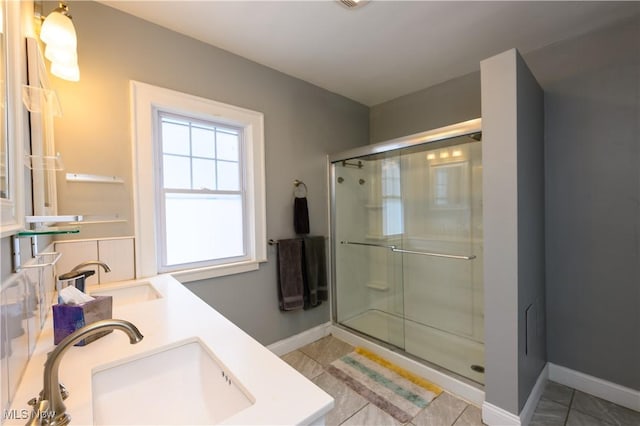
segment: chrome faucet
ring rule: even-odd
[[[58,379],[59,365],[62,357],[69,348],[82,339],[107,330],[119,329],[128,335],[132,345],[138,343],[144,338],[135,325],[127,321],[115,319],[108,319],[95,322],[80,328],[62,340],[54,350],[48,354],[44,369],[44,389],[40,394],[39,398],[34,398],[28,403],[34,407],[34,412],[27,425],[63,426],[68,424],[72,418],[66,412],[66,408],[63,401],[69,395],[60,384]]]
[[[74,267],[70,272],[74,272],[78,270],[87,266],[93,265],[97,265],[102,267],[106,273],[111,271],[110,267],[105,263],[97,260],[89,260],[91,261],[86,261],[79,264]]]

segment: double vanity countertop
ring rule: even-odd
[[[69,397],[64,402],[73,424],[80,425],[94,424],[94,396],[92,392],[93,375],[106,369],[178,346],[184,343],[196,341],[206,348],[236,383],[251,402],[249,406],[222,420],[220,424],[269,425],[322,424],[324,417],[333,406],[333,399],[327,394],[187,289],[170,275],[161,275],[156,277],[89,288],[87,293],[107,291],[149,283],[161,297],[136,303],[121,303],[114,297],[113,318],[131,321],[145,337],[140,343],[131,345],[125,334],[117,330],[85,346],[69,348],[60,363],[59,378],[69,392]],[[47,353],[54,349],[52,318],[49,314],[12,404],[13,413],[22,413],[29,408],[27,401],[38,395],[43,385],[43,371]],[[146,409],[132,404],[108,408],[132,414],[131,418],[139,418],[141,414],[134,411]],[[4,424],[24,424],[26,419],[10,419]],[[156,390],[160,392],[179,392],[181,383],[175,383],[176,389]],[[184,424],[189,424],[189,413],[184,413]],[[221,397],[214,394],[206,397],[213,399]],[[176,404],[175,410],[180,410],[180,405]]]

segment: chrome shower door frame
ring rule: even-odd
[[[462,136],[482,133],[482,119],[478,118],[398,138],[379,143],[358,147],[329,155],[327,160],[330,198],[329,211],[330,239],[331,291],[331,320],[333,325],[339,325],[337,315],[337,283],[335,254],[337,250],[337,244],[341,244],[336,239],[336,208],[335,204],[336,188],[336,172],[335,163],[354,159],[375,154],[380,154],[420,145],[438,142]]]

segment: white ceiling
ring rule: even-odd
[[[478,69],[480,60],[514,47],[524,53],[560,40],[584,33],[640,12],[640,2],[534,2],[384,1],[374,0],[360,8],[349,10],[334,1],[127,1],[109,0],[102,3],[231,52],[370,106],[419,90]]]

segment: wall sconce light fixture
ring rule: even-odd
[[[46,18],[42,24],[40,35],[41,40],[46,44],[45,53],[45,57],[51,61],[51,73],[61,78],[71,81],[79,81],[80,73],[78,65],[77,46],[77,38],[75,28],[71,19],[68,6],[65,2],[60,2],[58,8],[54,9]]]

